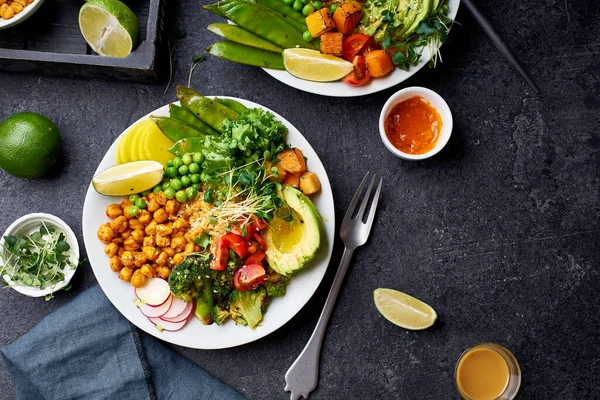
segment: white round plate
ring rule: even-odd
[[[405,81],[427,64],[430,58],[430,51],[426,47],[417,66],[411,66],[409,70],[405,71],[397,68],[391,73],[383,77],[371,79],[369,83],[359,87],[351,86],[340,81],[332,82],[316,82],[304,80],[295,77],[284,70],[279,70],[263,68],[267,73],[277,80],[287,85],[303,91],[315,94],[334,97],[356,97],[370,94],[385,90],[398,84]],[[458,10],[460,0],[448,0],[448,18],[454,19]]]
[[[335,228],[335,217],[332,190],[325,169],[311,145],[293,125],[271,110],[250,101],[229,97],[251,108],[261,108],[274,114],[288,129],[287,142],[301,149],[308,160],[306,166],[320,177],[322,187],[320,192],[311,197],[323,217],[324,234],[321,248],[313,261],[303,269],[294,274],[291,279],[285,296],[273,299],[266,310],[262,323],[254,330],[244,326],[235,325],[231,319],[221,326],[215,325],[203,326],[194,316],[182,330],[175,332],[159,332],[155,327],[139,310],[133,303],[134,291],[130,283],[122,281],[109,267],[109,259],[104,252],[105,245],[99,241],[96,235],[99,226],[109,221],[105,214],[106,207],[113,203],[120,203],[121,197],[109,197],[98,194],[90,183],[85,200],[82,220],[84,241],[92,269],[102,289],[112,303],[128,320],[141,329],[158,338],[174,344],[190,348],[205,349],[216,349],[234,347],[260,339],[284,325],[306,304],[318,287],[325,273],[331,257]],[[97,169],[96,174],[116,164],[116,149],[119,139],[127,130],[116,139],[105,155]],[[168,104],[139,119],[148,119],[150,115],[159,116],[168,116]]]
[[[33,2],[25,7],[21,13],[17,14],[13,18],[6,20],[0,17],[0,30],[11,27],[23,22],[36,12],[39,7],[40,7],[44,0],[34,0]]]

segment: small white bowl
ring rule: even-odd
[[[451,135],[453,124],[452,114],[449,107],[443,98],[435,92],[429,89],[422,87],[408,87],[397,92],[388,99],[381,112],[379,122],[379,128],[381,139],[388,150],[398,157],[407,160],[420,160],[428,158],[438,153],[447,143]],[[438,112],[442,120],[442,129],[441,134],[434,147],[428,152],[421,154],[411,154],[403,152],[398,149],[390,142],[385,131],[385,120],[394,106],[399,103],[416,96],[420,96],[431,104]]]
[[[0,18],[0,30],[11,27],[23,22],[37,11],[38,8],[40,7],[44,0],[34,0],[33,2],[25,7],[22,12],[7,20]]]
[[[31,213],[23,216],[12,223],[8,228],[0,240],[0,252],[4,253],[5,237],[10,235],[17,236],[25,234],[30,234],[38,230],[43,221],[48,226],[53,226],[62,230],[71,248],[71,254],[70,261],[76,265],[79,263],[79,250],[77,238],[69,226],[59,218],[53,215],[44,213]],[[10,287],[23,294],[32,297],[41,297],[57,291],[63,288],[68,284],[75,273],[76,269],[65,269],[65,279],[53,286],[47,286],[44,290],[34,287],[22,285],[11,285]],[[11,275],[6,274],[2,277],[6,282],[10,282]],[[4,265],[1,257],[0,264]]]

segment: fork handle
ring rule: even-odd
[[[351,259],[354,249],[345,248],[339,266],[325,304],[315,328],[308,342],[303,350],[287,372],[285,376],[287,385],[285,390],[292,390],[292,400],[298,399],[300,394],[306,398],[317,387],[319,371],[319,362],[322,343],[326,328]],[[297,389],[301,393],[294,393]]]

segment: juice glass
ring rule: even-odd
[[[467,349],[458,360],[455,370],[455,382],[457,390],[464,400],[510,400],[514,399],[519,389],[521,381],[521,373],[519,365],[513,354],[503,346],[493,343],[481,343]]]

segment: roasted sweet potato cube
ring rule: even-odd
[[[339,5],[335,11],[333,16],[333,20],[337,31],[345,35],[348,35],[354,33],[363,15],[363,10],[361,5],[353,1]]]
[[[327,8],[323,8],[319,10],[312,13],[305,18],[306,23],[309,31],[313,37],[318,37],[327,32],[335,28],[335,24]]]
[[[320,181],[317,175],[313,172],[307,172],[302,174],[299,180],[299,188],[305,195],[309,195],[315,193],[319,191],[321,187]]]
[[[334,32],[325,33],[321,36],[320,49],[321,53],[333,55],[342,57],[342,48],[344,36],[342,33]]]
[[[276,157],[280,160],[278,164],[276,164],[278,168],[281,168],[287,172],[294,174],[304,172],[306,171],[306,164],[302,152],[298,149],[291,149],[280,152]]]
[[[300,182],[300,178],[303,174],[303,172],[300,172],[296,173],[288,173],[285,178],[283,182],[284,183],[289,185],[295,188],[299,188]]]

